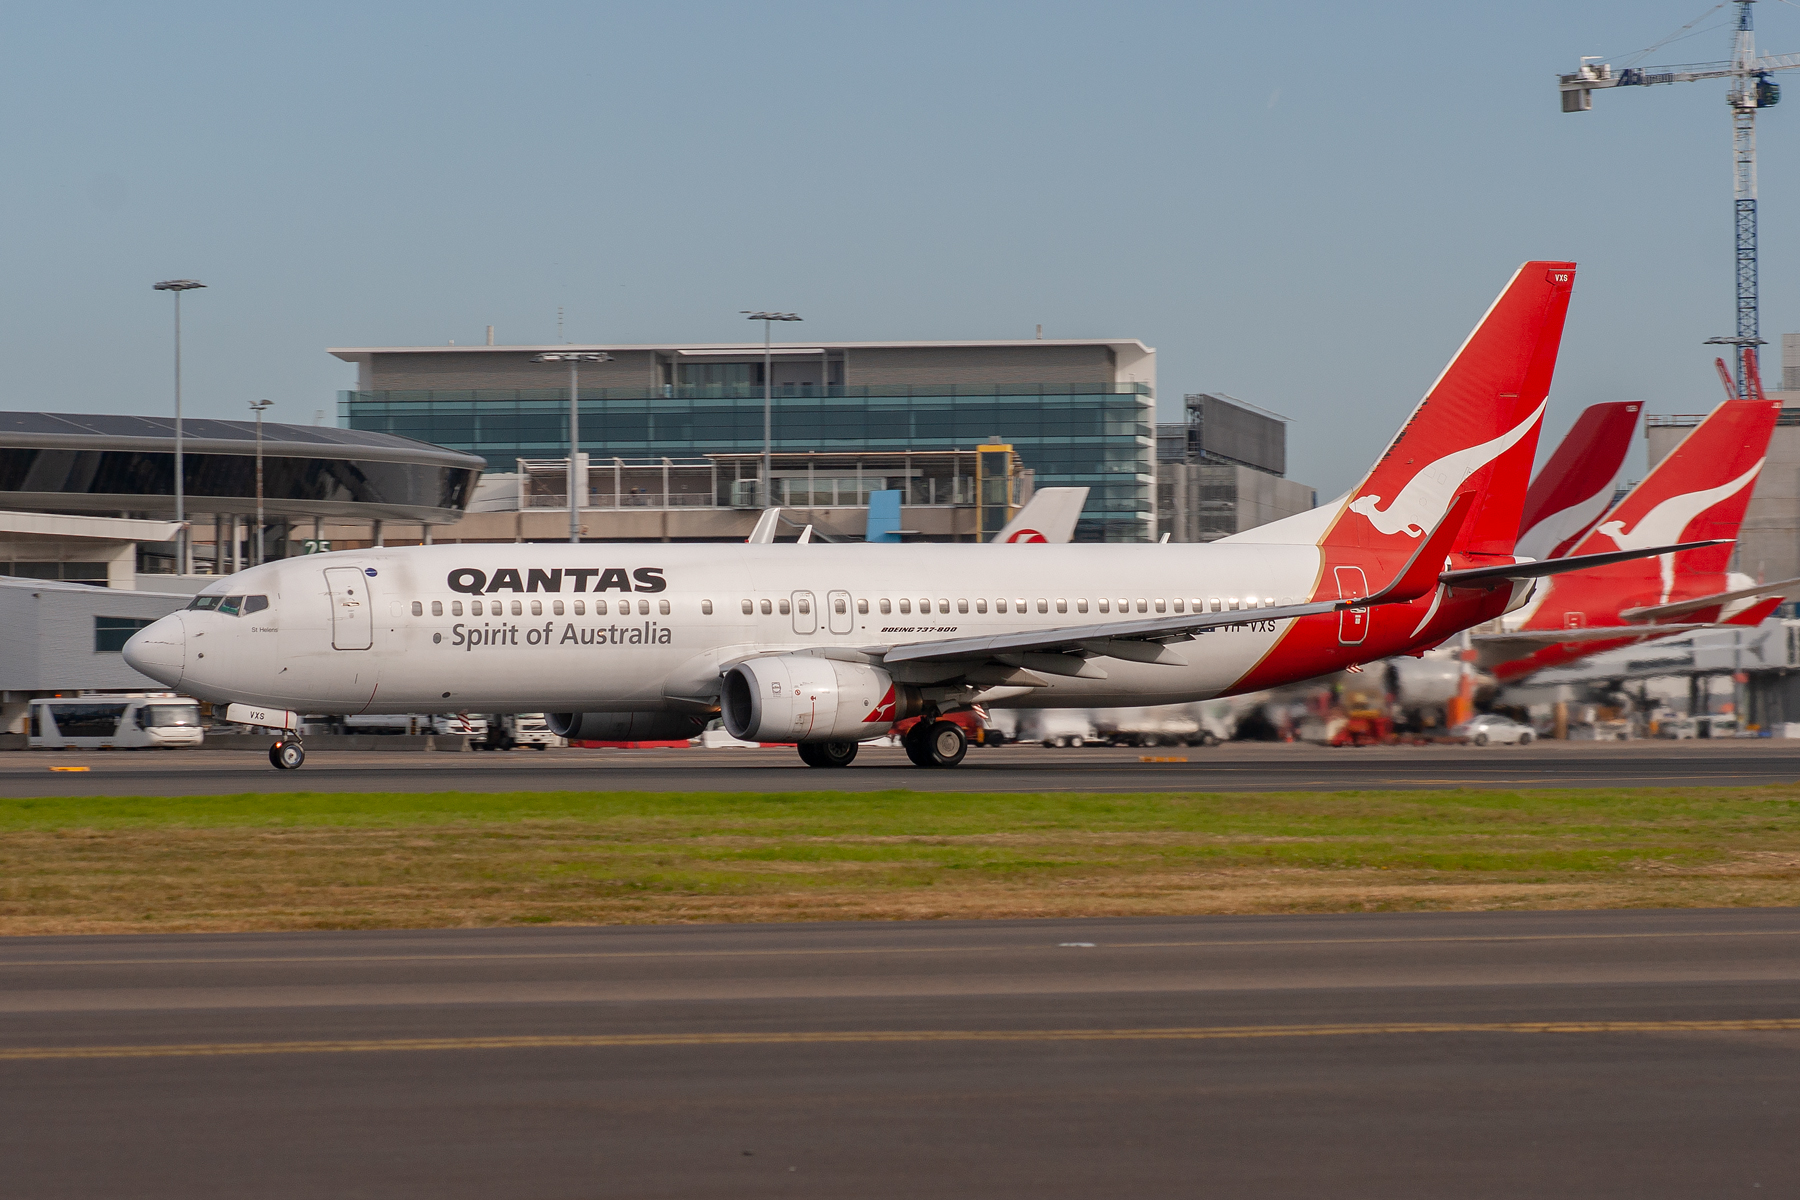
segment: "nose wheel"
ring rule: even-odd
[[[277,770],[297,770],[305,761],[305,752],[303,746],[299,741],[283,738],[272,745],[269,751],[270,762]]]

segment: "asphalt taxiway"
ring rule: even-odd
[[[1677,1197],[1790,1193],[1800,1160],[1800,909],[1654,912],[1442,914],[0,939],[0,1160],[8,1200],[79,1196],[236,1197],[937,1196]]]
[[[314,750],[298,771],[276,771],[261,750],[22,752],[0,754],[0,797],[227,794],[243,792],[502,791],[728,791],[887,790],[1030,792],[1047,791],[1198,791],[1771,785],[1800,782],[1800,741],[1773,739],[1537,743],[1526,747],[1414,746],[1331,748],[1301,744],[1235,743],[1211,748],[1047,749],[1035,746],[972,748],[962,765],[949,771],[913,768],[899,748],[865,747],[848,769],[808,769],[791,748],[595,750],[429,753]]]

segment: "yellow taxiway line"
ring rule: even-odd
[[[21,1047],[0,1049],[0,1061],[246,1056],[250,1055],[588,1048],[676,1047],[914,1043],[1038,1043],[1124,1041],[1184,1041],[1421,1034],[1598,1034],[1778,1032],[1800,1031],[1800,1018],[1713,1020],[1327,1024],[1119,1029],[826,1031],[523,1036],[139,1045]]]

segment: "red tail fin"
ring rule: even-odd
[[[1629,450],[1642,406],[1638,401],[1597,404],[1586,408],[1531,484],[1525,502],[1515,554],[1540,560],[1565,556],[1605,513],[1612,500],[1619,473]]]
[[[1575,553],[1600,553],[1711,538],[1736,538],[1781,407],[1778,401],[1749,399],[1723,402],[1636,486],[1577,547]],[[1685,552],[1681,557],[1685,572],[1718,572],[1727,569],[1733,546],[1725,545]],[[1654,575],[1669,568],[1654,558],[1603,569],[1609,573]]]
[[[1575,271],[1573,263],[1533,261],[1521,267],[1320,539],[1323,545],[1395,550],[1410,546],[1438,526],[1457,494],[1474,492],[1474,507],[1455,549],[1465,553],[1505,555],[1513,551],[1545,400],[1551,381]]]

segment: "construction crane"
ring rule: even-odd
[[[1733,120],[1736,335],[1709,339],[1708,344],[1727,344],[1742,347],[1760,344],[1757,245],[1757,178],[1755,140],[1756,109],[1774,106],[1779,101],[1780,87],[1769,78],[1775,72],[1800,68],[1800,54],[1756,57],[1752,15],[1753,0],[1735,0],[1737,15],[1733,52],[1730,61],[1655,67],[1627,67],[1617,72],[1597,58],[1583,58],[1577,73],[1559,76],[1563,112],[1587,112],[1592,106],[1592,91],[1609,88],[1652,85],[1719,78],[1732,80],[1727,97]],[[1737,356],[1739,394],[1749,394],[1742,355]]]

